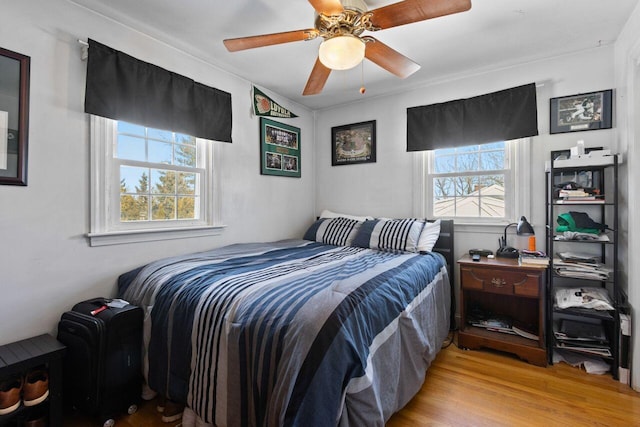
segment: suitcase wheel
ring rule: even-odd
[[[134,414],[137,410],[138,409],[137,405],[133,404],[128,408],[127,412],[128,412],[129,416],[130,415]]]
[[[103,427],[114,427],[115,425],[115,420],[113,419],[108,419],[103,423]]]

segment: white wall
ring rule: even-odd
[[[631,166],[640,164],[640,151],[638,145],[640,140],[640,4],[628,21],[616,44],[615,67],[616,71],[617,103],[617,123],[619,128],[618,137],[620,152],[624,154],[626,161],[622,168],[626,200],[622,207],[622,219],[627,228],[620,236],[623,243],[623,250],[620,256],[622,261],[628,266],[623,277],[624,282],[627,283],[629,300],[632,307],[632,346],[633,350],[632,369],[632,386],[640,392],[640,340],[636,337],[640,326],[637,310],[640,306],[640,290],[637,284],[640,277],[640,266],[632,255],[640,252],[640,227],[632,214],[640,211],[640,199],[636,186],[640,179],[640,170]]]
[[[31,57],[28,187],[0,185],[0,345],[42,333],[54,333],[61,313],[78,301],[89,297],[114,295],[117,275],[151,260],[172,255],[203,250],[231,243],[250,241],[266,241],[301,236],[314,218],[313,114],[307,109],[274,95],[276,100],[301,117],[282,121],[301,128],[302,175],[300,179],[260,175],[259,150],[259,119],[250,116],[250,83],[220,70],[147,37],[63,0],[2,1],[2,24],[0,28],[0,46]],[[232,94],[233,114],[233,143],[222,146],[223,172],[223,220],[228,228],[219,236],[90,248],[85,234],[89,231],[89,139],[88,117],[83,111],[86,63],[81,60],[81,50],[77,40],[91,38],[134,56]]]

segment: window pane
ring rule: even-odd
[[[176,133],[175,136],[175,142],[180,144],[191,145],[195,147],[196,143],[196,138],[192,136],[178,133]]]
[[[118,133],[125,133],[133,135],[138,135],[144,137],[145,135],[145,128],[146,127],[122,121],[117,121],[117,127]]]
[[[480,205],[480,198],[475,196],[469,196],[467,197],[460,197],[456,199],[456,207],[455,216],[460,217],[476,217],[479,215]]]
[[[505,168],[505,151],[490,151],[486,152],[480,153],[480,170],[500,170]]]
[[[500,197],[504,197],[505,191],[504,185],[505,185],[505,174],[496,174],[494,175],[486,175],[480,176],[482,191],[482,195],[499,195]]]
[[[145,139],[141,138],[124,135],[118,135],[117,146],[117,157],[123,159],[141,161],[146,161],[146,154]]]
[[[477,152],[469,154],[462,154],[458,156],[457,161],[457,171],[459,172],[470,171],[474,171],[478,170],[478,156]]]
[[[120,172],[120,218],[121,222],[142,221],[174,221],[178,219],[191,220],[200,218],[200,191],[201,169],[204,166],[199,164],[198,150],[198,143],[196,138],[188,135],[160,129],[149,128],[125,122],[117,121],[117,157],[121,159]],[[146,167],[132,166],[129,161],[144,162]],[[183,168],[193,168],[193,172],[175,170],[174,165]],[[158,164],[166,165],[159,167],[150,167]]]
[[[479,177],[475,176],[461,176],[455,178],[454,182],[455,182],[456,195],[461,196],[465,196],[473,193],[477,193],[480,183]]]
[[[178,219],[195,219],[195,197],[178,197],[177,215]]]
[[[149,172],[147,168],[127,166],[120,166],[120,193],[148,193],[149,189],[149,182],[148,184]]]
[[[455,167],[455,156],[451,155],[445,156],[435,156],[435,173],[451,173],[456,171]]]
[[[450,197],[455,195],[455,178],[435,178],[434,181],[433,195],[437,198],[446,197]]]
[[[196,160],[196,156],[197,152],[195,146],[181,145],[175,145],[175,164],[183,166],[196,167],[197,163]]]
[[[169,131],[151,128],[147,128],[147,137],[149,138],[156,139],[164,141],[172,142],[173,140],[173,132]]]
[[[433,162],[429,171],[433,185],[431,197],[432,197],[433,215],[449,217],[505,217],[505,207],[507,199],[505,195],[505,177],[509,170],[508,143],[503,141],[493,143],[453,148],[433,150]],[[481,173],[484,171],[501,171],[494,174]]]
[[[493,150],[500,149],[504,150],[506,145],[507,144],[503,141],[499,142],[496,142],[479,145],[482,150]]]
[[[176,173],[172,171],[166,170],[155,169],[151,169],[151,186],[155,194],[175,195],[175,191],[176,187],[175,185]]]
[[[152,196],[152,220],[172,220],[176,219],[175,210],[175,197],[157,196]]]
[[[196,173],[177,173],[176,180],[177,178],[177,194],[184,195],[195,195],[196,191]]]
[[[173,144],[171,143],[162,142],[150,140],[149,143],[149,162],[157,163],[172,164],[172,158]]]
[[[143,196],[121,195],[120,202],[121,221],[148,221],[148,213],[149,209],[148,205],[149,201],[149,196]]]
[[[477,152],[478,150],[479,145],[470,145],[468,146],[458,147],[457,150],[458,153]]]

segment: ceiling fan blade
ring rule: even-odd
[[[375,27],[384,29],[416,22],[469,10],[471,7],[471,0],[406,0],[372,10],[371,24]]]
[[[363,38],[367,41],[365,45],[365,57],[391,73],[401,78],[406,78],[421,68],[419,65],[400,53],[374,38],[369,36]]]
[[[340,0],[309,0],[309,2],[317,12],[326,15],[337,15],[343,12],[344,8]]]
[[[313,95],[318,94],[322,91],[327,80],[332,70],[322,64],[318,57],[316,61],[303,92],[303,95]]]
[[[245,37],[229,39],[225,39],[223,42],[228,51],[233,52],[254,48],[299,41],[311,40],[318,36],[318,31],[315,29],[307,29],[303,30],[300,30],[284,32],[262,35]]]

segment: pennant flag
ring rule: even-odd
[[[281,106],[254,86],[252,86],[252,95],[253,111],[256,116],[263,116],[285,118],[299,117],[287,109]]]

